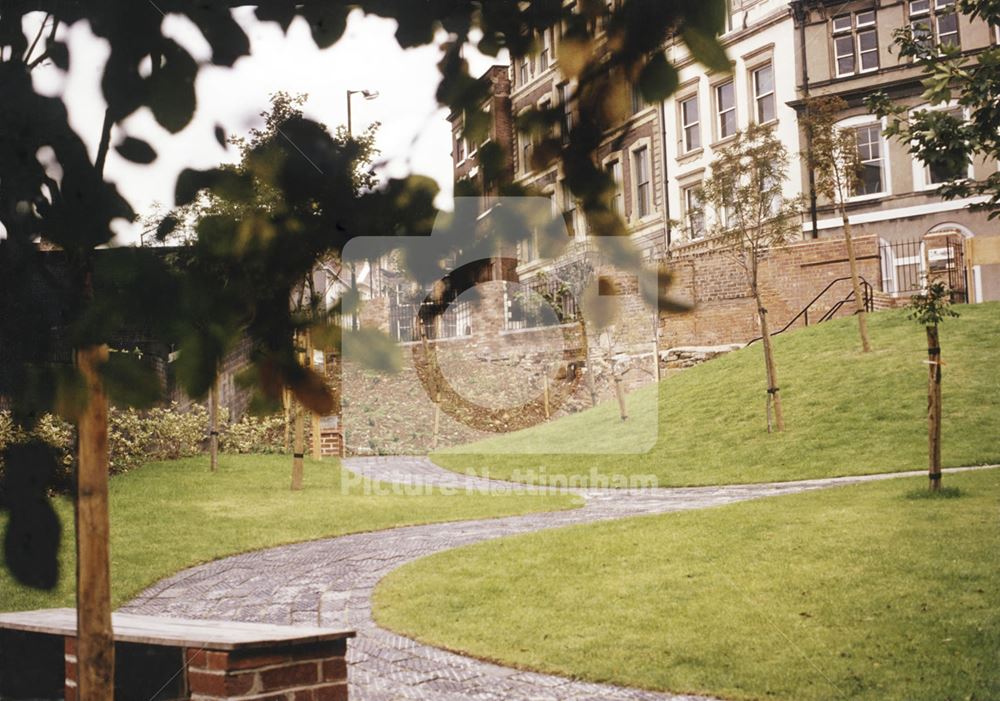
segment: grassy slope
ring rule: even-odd
[[[539,427],[434,454],[435,462],[452,469],[484,472],[503,479],[524,479],[526,470],[546,471],[547,476],[585,474],[595,467],[603,474],[655,474],[661,486],[755,482],[925,468],[926,464],[926,342],[923,330],[901,311],[873,314],[869,322],[875,351],[868,357],[860,353],[856,322],[852,319],[839,320],[778,336],[774,344],[787,424],[785,434],[767,434],[764,416],[765,380],[759,343],[662,381],[658,396],[660,437],[653,451],[637,455],[523,455],[531,451],[542,453],[568,436],[603,443],[605,449],[630,450],[643,439],[643,427],[619,423],[613,402]],[[1000,303],[958,307],[962,318],[945,321],[941,330],[944,365],[943,390],[943,461],[948,466],[1000,462],[1000,375],[997,371],[997,340],[1000,336]],[[651,386],[629,395],[632,415],[649,408],[657,389]]]
[[[575,498],[563,496],[522,496],[365,494],[356,483],[347,494],[341,492],[341,470],[335,462],[306,462],[305,490],[294,493],[289,490],[291,457],[278,456],[222,456],[216,474],[209,473],[206,457],[151,464],[111,480],[112,569],[113,599],[116,606],[154,582],[185,567],[231,554],[292,542],[428,522],[460,520],[566,508],[576,503]],[[14,583],[5,569],[0,569],[0,610],[14,610],[73,605],[75,591],[72,506],[62,498],[56,503],[64,528],[60,584],[54,592],[38,592]]]
[[[699,692],[735,699],[827,700],[841,698],[876,700],[1000,699],[1000,594],[996,566],[1000,542],[1000,469],[946,476],[945,484],[960,487],[960,499],[913,499],[906,493],[927,488],[921,477],[750,502],[720,508],[569,528],[484,543],[427,557],[391,573],[376,590],[376,620],[382,625],[424,641],[519,666],[592,680],[680,692]]]

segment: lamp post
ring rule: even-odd
[[[352,114],[351,99],[354,94],[362,94],[366,100],[373,100],[379,96],[378,91],[364,90],[346,90],[347,114],[347,126],[349,135],[353,135],[352,128]]]

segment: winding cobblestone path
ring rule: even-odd
[[[579,509],[493,519],[415,526],[289,545],[227,558],[179,572],[155,585],[121,608],[127,612],[182,617],[347,627],[358,631],[348,652],[350,693],[352,701],[394,701],[404,699],[436,701],[693,701],[702,697],[680,696],[583,682],[556,676],[525,672],[484,662],[422,644],[378,627],[371,617],[371,596],[376,583],[392,569],[433,553],[489,539],[576,524],[715,506],[744,500],[889,478],[900,475],[866,476],[754,485],[626,491],[593,489],[565,490],[582,496],[586,503]],[[415,488],[430,485],[447,489],[502,492],[526,488],[521,485],[464,476],[439,468],[425,458],[346,458],[344,467],[371,479]]]

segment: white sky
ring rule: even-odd
[[[376,141],[386,165],[379,173],[384,177],[399,177],[412,172],[433,176],[442,189],[437,205],[449,209],[452,196],[451,138],[445,110],[439,108],[434,98],[441,52],[437,45],[402,51],[394,39],[395,22],[352,12],[343,39],[325,52],[315,48],[305,21],[296,18],[285,36],[278,25],[257,23],[250,9],[234,13],[251,40],[251,56],[240,59],[231,70],[205,65],[197,78],[198,109],[192,122],[176,136],[159,127],[146,107],[134,114],[112,133],[112,146],[128,135],[149,141],[160,155],[151,166],[138,166],[120,158],[112,148],[108,156],[105,173],[142,217],[155,201],[171,206],[176,175],[185,167],[207,168],[236,158],[235,152],[222,149],[212,134],[217,123],[229,134],[243,134],[263,121],[257,115],[269,106],[268,95],[279,90],[310,95],[304,109],[305,115],[323,122],[332,130],[346,122],[346,89],[379,91],[379,98],[369,101],[357,94],[353,99],[353,129],[357,134],[373,121],[383,122]],[[105,106],[99,86],[108,47],[93,35],[85,22],[60,31],[70,47],[71,65],[66,75],[51,65],[38,66],[33,74],[36,88],[45,94],[64,94],[72,125],[95,155]],[[178,15],[167,15],[163,31],[187,48],[198,61],[207,62],[211,51],[195,26]],[[471,74],[478,75],[505,56],[497,60],[467,51]],[[121,223],[116,229],[119,244],[137,242],[139,226]],[[25,22],[26,29],[37,27],[38,15]]]

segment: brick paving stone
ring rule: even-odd
[[[705,701],[705,697],[660,693],[578,681],[551,675],[514,670],[428,646],[379,628],[372,619],[371,596],[377,582],[397,567],[433,553],[504,536],[627,517],[711,507],[746,500],[890,478],[900,474],[885,474],[770,484],[633,490],[569,489],[560,491],[581,495],[585,504],[579,509],[501,518],[414,526],[295,544],[230,557],[188,569],[152,586],[121,608],[126,612],[180,617],[348,627],[358,632],[348,647],[349,688],[351,701],[585,701]],[[500,494],[543,489],[459,474],[439,468],[424,457],[345,458],[344,467],[375,482]]]

